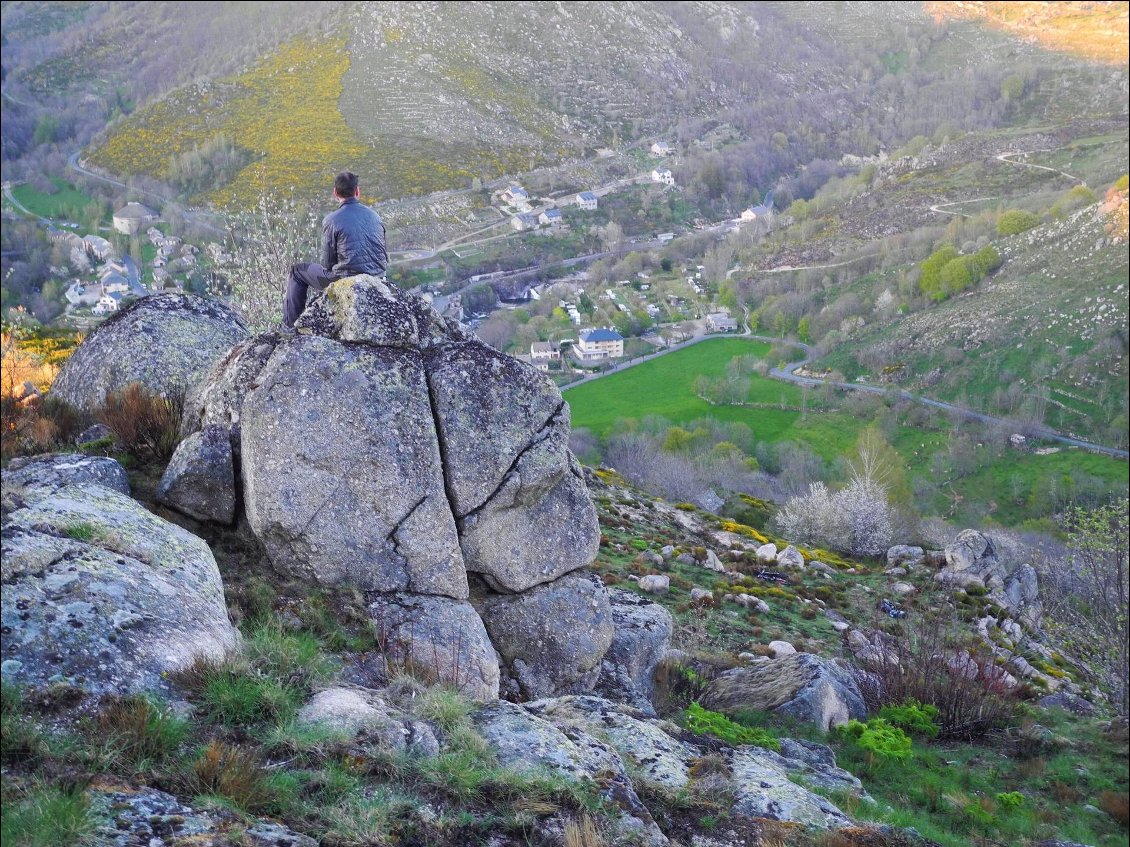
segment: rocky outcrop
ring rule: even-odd
[[[235,481],[229,429],[218,425],[209,425],[185,438],[178,446],[161,479],[157,491],[157,500],[198,520],[229,524],[234,520],[236,503]]]
[[[672,616],[664,607],[630,592],[612,588],[609,592],[614,633],[611,645],[602,661],[598,689],[602,695],[614,700],[629,703],[647,714],[653,711],[651,700],[654,689],[654,674],[657,666],[667,653],[674,625]]]
[[[478,700],[498,695],[498,657],[509,696],[529,698],[592,690],[613,635],[607,595],[601,583],[571,575],[595,559],[600,532],[581,469],[568,449],[569,412],[557,388],[539,372],[474,340],[418,298],[364,275],[335,282],[298,320],[295,335],[267,333],[233,346],[189,398],[184,431],[191,436],[171,465],[161,492],[169,504],[199,517],[201,501],[219,501],[216,520],[227,516],[226,500],[209,495],[206,476],[191,477],[188,468],[202,465],[205,441],[223,454],[221,433],[226,433],[235,470],[235,515],[243,515],[276,570],[310,583],[351,586],[371,592],[374,618],[397,618],[396,660],[436,667],[436,674],[459,676]],[[470,592],[468,572],[482,580],[475,604],[487,622],[466,602]]]
[[[25,489],[39,489],[45,491],[52,491],[68,484],[77,483],[96,484],[126,495],[130,495],[130,487],[127,473],[121,464],[111,458],[86,456],[82,454],[49,454],[32,457],[21,457],[13,458],[3,473],[4,488],[14,494]]]
[[[473,717],[476,727],[504,764],[520,768],[547,768],[574,779],[589,779],[602,786],[602,792],[619,806],[643,833],[658,833],[651,829],[651,817],[635,792],[644,784],[660,790],[691,790],[731,799],[730,814],[742,819],[773,819],[823,830],[850,826],[852,821],[835,806],[791,779],[796,777],[813,786],[867,796],[856,777],[836,766],[832,750],[817,744],[784,740],[781,754],[753,746],[730,747],[714,739],[691,736],[665,721],[649,718],[630,708],[597,697],[573,696],[534,702],[522,706],[501,702],[481,709]],[[694,766],[710,753],[713,766],[704,770]]]
[[[448,685],[473,700],[484,702],[496,699],[499,693],[499,665],[497,656],[481,619],[469,603],[444,597],[406,594],[383,594],[374,596],[369,608],[376,634],[386,657],[393,664],[408,668],[417,676]]]
[[[503,693],[514,699],[533,699],[591,691],[600,673],[601,660],[613,642],[613,619],[607,592],[597,576],[569,574],[554,582],[517,594],[496,594],[476,603],[491,640],[500,655],[505,675]]]
[[[247,328],[236,314],[218,302],[186,294],[160,294],[143,298],[109,318],[93,331],[66,361],[52,385],[50,395],[81,409],[94,409],[102,403],[108,393],[138,381],[153,393],[192,392],[234,345],[248,338]]]
[[[4,474],[5,514],[2,533],[3,584],[2,604],[4,676],[23,684],[41,685],[64,680],[95,693],[128,693],[164,690],[168,675],[185,667],[199,657],[219,659],[240,645],[239,635],[228,619],[219,571],[206,542],[161,519],[118,490],[82,480],[87,468],[72,468],[77,483],[54,477],[59,486],[27,485]]]
[[[730,713],[743,709],[778,712],[826,730],[851,720],[866,718],[866,708],[857,685],[849,673],[834,662],[809,654],[797,653],[747,667],[735,668],[725,672],[711,682],[702,698],[702,705],[707,708]]]
[[[888,567],[903,567],[909,570],[924,563],[926,559],[926,553],[923,547],[902,545],[897,545],[888,549],[886,556]]]
[[[935,577],[937,581],[962,587],[973,585],[983,586],[991,590],[1002,588],[1005,574],[1004,569],[997,556],[995,548],[989,538],[976,530],[968,529],[961,531],[953,543],[945,549],[946,565]]]
[[[1004,585],[1000,593],[1004,606],[1031,628],[1038,628],[1042,614],[1042,604],[1039,598],[1039,584],[1036,570],[1030,564],[1022,564],[1006,577]]]

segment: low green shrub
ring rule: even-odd
[[[996,793],[995,798],[996,802],[1003,808],[1008,809],[1017,809],[1024,805],[1025,799],[1023,794],[1018,791]]]
[[[89,843],[94,833],[94,821],[90,815],[89,800],[83,791],[68,791],[52,786],[43,785],[34,788],[21,798],[4,795],[0,817],[0,843],[22,847],[65,847]]]
[[[911,757],[912,749],[912,742],[910,737],[898,727],[892,725],[882,718],[872,718],[865,723],[852,719],[836,730],[844,739],[853,743],[867,754],[871,763],[891,761],[904,761]]]
[[[742,726],[722,714],[705,709],[696,702],[692,702],[688,707],[684,724],[687,729],[697,734],[709,734],[727,743],[737,745],[753,745],[777,751],[780,747],[780,741],[765,729]]]
[[[884,706],[879,712],[880,718],[910,734],[933,738],[938,736],[940,728],[936,720],[939,714],[939,710],[936,706],[929,704],[922,704],[915,700],[908,700],[901,704]]]

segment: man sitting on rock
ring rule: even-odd
[[[292,331],[295,322],[305,308],[309,287],[321,292],[337,279],[364,274],[380,277],[384,274],[388,260],[385,238],[385,227],[378,213],[360,202],[359,180],[355,174],[346,171],[336,175],[333,195],[340,207],[323,219],[322,254],[321,263],[295,263],[291,268],[284,307],[283,330]]]

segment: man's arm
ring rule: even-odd
[[[321,266],[327,270],[331,270],[338,260],[333,227],[329,215],[323,221]]]

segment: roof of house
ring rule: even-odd
[[[597,198],[593,192],[589,191],[583,191],[578,194],[579,199],[588,202],[595,201]]]
[[[548,353],[555,352],[555,347],[552,342],[542,342],[540,341],[531,343],[531,353]]]
[[[581,333],[581,339],[587,342],[614,341],[619,341],[624,339],[618,332],[613,330],[602,328],[597,328]]]
[[[664,168],[657,168],[654,172],[662,176],[671,174],[671,170]]]
[[[100,236],[90,234],[83,237],[83,240],[95,246],[103,246],[109,247],[113,245],[108,240]]]
[[[558,218],[562,217],[562,212],[558,209],[548,209],[543,212],[544,216],[548,218]]]
[[[519,196],[524,197],[528,196],[526,190],[520,186],[516,185],[513,185],[508,189],[511,196]]]
[[[114,213],[114,218],[131,219],[144,219],[158,216],[156,212],[141,204],[136,202],[131,202]]]

